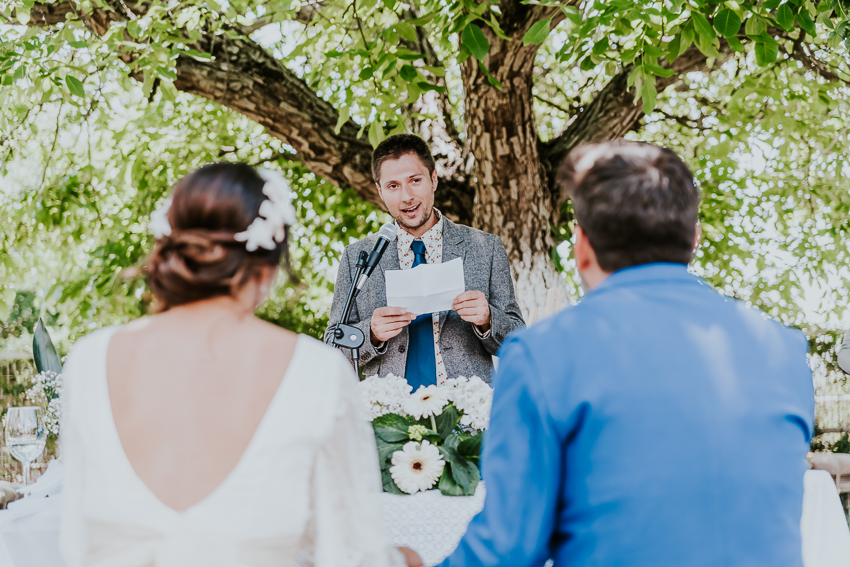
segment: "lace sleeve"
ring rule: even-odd
[[[380,496],[382,488],[377,452],[373,431],[363,412],[352,367],[340,355],[339,374],[339,393],[334,423],[330,434],[319,451],[315,465],[312,490],[313,516],[304,552],[299,563],[305,567],[407,567],[401,552],[387,546],[383,531]]]

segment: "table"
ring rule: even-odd
[[[450,554],[466,530],[470,521],[483,506],[485,490],[483,483],[472,497],[445,497],[435,490],[411,496],[383,494],[385,532],[391,544],[408,546],[420,553],[426,565],[434,565]],[[61,495],[54,494],[47,498],[35,498],[13,503],[8,510],[0,511],[0,567],[62,567],[63,563],[59,557],[58,537]],[[803,567],[847,567],[850,556],[850,533],[833,480],[827,471],[812,470],[805,473],[803,511],[801,521]]]

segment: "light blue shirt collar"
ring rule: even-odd
[[[689,272],[687,265],[675,263],[652,263],[628,267],[617,271],[611,274],[592,290],[587,295],[593,294],[609,288],[626,287],[630,285],[656,281],[677,281],[697,283],[704,283],[701,279]]]

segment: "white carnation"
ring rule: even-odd
[[[404,493],[413,494],[419,491],[427,491],[435,485],[442,474],[445,463],[438,449],[426,440],[419,443],[413,441],[406,443],[402,449],[393,453],[390,473],[395,483]]]
[[[463,412],[461,419],[461,425],[482,431],[488,427],[493,397],[493,389],[476,375],[468,379],[462,376],[452,380],[449,396],[456,408]]]
[[[405,400],[404,407],[404,411],[410,416],[416,419],[420,419],[424,417],[436,416],[441,414],[443,409],[449,402],[449,388],[432,385],[430,386],[422,386],[414,393]]]
[[[362,399],[370,420],[391,413],[405,416],[404,407],[405,400],[409,397],[412,387],[402,378],[390,374],[385,377],[375,375],[368,377],[359,383],[360,393]]]

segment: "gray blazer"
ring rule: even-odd
[[[525,326],[519,306],[516,301],[507,255],[499,237],[466,226],[454,224],[444,216],[442,261],[447,262],[456,258],[463,258],[466,290],[481,290],[489,300],[491,316],[491,330],[487,338],[482,338],[475,332],[473,324],[462,320],[455,311],[441,312],[439,317],[441,352],[448,376],[478,376],[489,383],[493,367],[492,358],[505,338],[511,331]],[[400,270],[397,248],[394,240],[386,250],[379,265],[368,280],[352,308],[348,323],[362,330],[366,339],[360,351],[360,363],[365,375],[394,375],[404,377],[409,336],[407,327],[398,335],[385,343],[379,352],[370,342],[370,321],[373,310],[386,305],[385,270]],[[341,259],[325,342],[331,344],[332,329],[339,321],[356,268],[355,264],[361,250],[371,252],[378,236],[371,235],[345,248]]]

